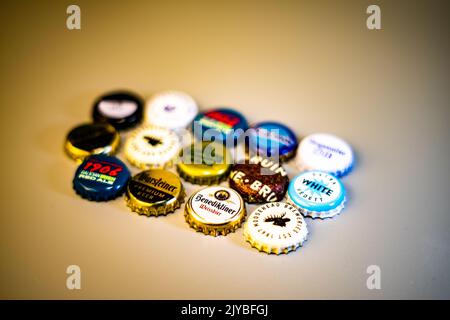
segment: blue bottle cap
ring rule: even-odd
[[[273,122],[261,122],[250,127],[255,130],[250,134],[250,145],[249,143],[250,150],[267,157],[279,157],[282,161],[287,160],[293,156],[298,145],[298,141],[294,132],[289,128],[281,123]]]
[[[343,209],[346,198],[346,192],[344,186],[338,178],[331,174],[320,171],[307,171],[298,175],[291,180],[288,188],[287,201],[299,208],[303,215],[315,218],[329,218],[334,216],[340,212]]]
[[[248,123],[242,114],[237,111],[227,108],[218,108],[198,114],[194,120],[193,125],[193,131],[196,138],[201,141],[210,141],[214,140],[218,142],[226,143],[227,139],[236,142],[239,137],[244,131],[248,129]]]
[[[84,162],[77,168],[73,181],[73,187],[77,194],[84,198],[94,201],[105,201],[116,198],[124,191],[130,176],[130,172],[124,163],[118,159],[114,157],[103,155],[93,155],[84,160]]]

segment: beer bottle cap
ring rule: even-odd
[[[312,170],[317,170],[330,173],[338,177],[342,177],[351,171],[354,161],[354,157],[352,149],[349,144],[340,138],[330,134],[322,133],[318,133],[307,136],[301,141],[297,152],[296,161],[297,165],[301,171]]]
[[[114,155],[116,153],[120,143],[120,137],[115,128],[108,124],[104,123],[91,123],[87,124],[83,124],[76,127],[71,130],[66,137],[65,145],[64,147],[66,152],[70,157],[78,162],[82,162],[87,157],[94,154]]]
[[[186,93],[177,91],[165,91],[154,95],[150,98],[146,104],[146,115],[145,113],[146,122],[153,125],[175,130],[185,128],[191,123],[198,112],[198,106],[194,99]]]
[[[78,168],[73,179],[73,187],[77,194],[86,199],[94,201],[105,201],[113,199],[122,194],[130,177],[130,172],[124,163],[115,157],[103,155],[92,155],[84,160]]]
[[[178,137],[174,132],[168,129],[149,125],[137,129],[131,133],[125,144],[125,155],[128,161],[133,165],[143,170],[153,168],[163,168],[172,165],[173,160],[178,156],[180,145]]]
[[[288,202],[294,205],[300,210],[303,215],[315,218],[329,218],[334,216],[342,211],[346,198],[346,192],[344,187],[340,180],[333,175],[325,172],[317,171],[306,171],[293,178],[289,185],[286,198]]]
[[[127,129],[136,126],[141,122],[143,114],[143,101],[139,96],[133,93],[125,91],[117,91],[108,93],[98,98],[94,104],[92,114],[94,122],[103,122],[108,123],[115,127],[118,130]]]
[[[278,157],[280,161],[284,161],[288,160],[294,156],[298,145],[298,142],[295,134],[289,127],[277,122],[262,122],[252,126],[250,129],[254,129],[250,133],[250,139],[249,143],[250,151],[257,154],[271,158]]]
[[[231,168],[231,164],[227,162],[231,161],[231,156],[223,144],[205,141],[203,142],[196,142],[189,146],[184,148],[180,153],[180,160],[177,166],[177,171],[184,180],[194,184],[207,185],[218,184],[222,181],[227,178]]]
[[[227,108],[218,108],[198,114],[194,120],[193,127],[195,138],[201,141],[211,141],[214,136],[215,141],[226,143],[227,139],[235,143],[241,134],[248,129],[248,123],[242,114],[235,110]]]
[[[244,237],[252,246],[262,252],[278,254],[294,251],[306,241],[308,234],[307,226],[302,215],[295,207],[290,204],[281,202],[264,204],[260,206],[251,213],[244,227]]]
[[[187,223],[194,229],[205,234],[214,236],[225,235],[236,230],[242,223],[245,218],[246,213],[244,201],[238,193],[232,189],[220,186],[211,186],[195,192],[189,199],[185,206],[185,218]]]
[[[173,173],[169,171],[161,169],[150,169],[139,173],[133,176],[129,181],[125,198],[127,205],[132,211],[143,215],[152,216],[165,215],[175,211],[184,201],[185,195],[185,191],[179,177]]]
[[[229,186],[239,193],[247,203],[256,203],[277,202],[283,200],[286,193],[289,182],[288,176],[284,168],[279,163],[257,155],[254,155],[248,160],[241,164],[235,164],[232,169],[229,179]]]

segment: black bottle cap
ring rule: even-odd
[[[126,91],[115,91],[106,94],[97,99],[94,105],[92,114],[94,122],[105,122],[110,124],[118,130],[121,130],[131,128],[137,125],[142,121],[143,115],[143,100],[136,94]]]

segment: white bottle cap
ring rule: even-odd
[[[146,123],[174,130],[185,128],[193,121],[198,112],[198,106],[194,99],[186,93],[175,91],[165,91],[154,95],[150,98],[146,104],[145,119]]]
[[[349,144],[343,140],[333,135],[325,133],[317,133],[305,137],[300,143],[298,150],[297,149],[296,163],[300,170],[300,171],[317,170],[327,172],[339,177],[346,175],[353,168],[354,158],[353,152]]]

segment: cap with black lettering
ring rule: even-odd
[[[251,213],[244,227],[244,237],[250,244],[261,252],[277,254],[288,253],[297,249],[306,241],[308,234],[306,223],[303,217],[297,208],[290,204],[281,202],[264,204],[260,206]]]

